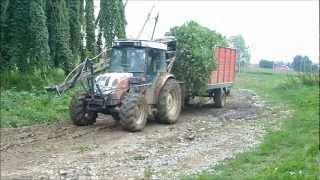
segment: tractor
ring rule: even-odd
[[[183,97],[182,83],[176,80],[171,71],[175,58],[175,39],[169,37],[152,41],[144,40],[115,40],[109,54],[110,59],[108,65],[102,72],[97,72],[94,64],[93,59],[87,59],[76,67],[67,77],[65,82],[60,85],[47,88],[49,90],[56,90],[59,94],[75,86],[76,82],[80,81],[85,91],[77,94],[73,96],[70,104],[70,116],[73,123],[78,126],[90,125],[95,123],[99,113],[111,115],[115,120],[119,121],[121,125],[125,130],[132,131],[141,131],[145,126],[148,119],[154,119],[160,123],[172,124],[177,122],[182,107]]]

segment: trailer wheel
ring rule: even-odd
[[[95,123],[96,122],[97,114],[98,113],[88,111],[86,107],[87,106],[86,97],[88,97],[88,95],[86,94],[77,94],[72,97],[72,98],[69,109],[70,113],[70,117],[74,125],[81,126],[91,125]]]
[[[134,132],[137,131],[141,131],[145,126],[147,121],[148,111],[148,106],[146,101],[145,98],[138,94],[132,94],[125,97],[120,108],[119,116],[120,118],[120,123],[124,129]]]
[[[214,96],[213,96],[215,104],[216,107],[221,108],[225,106],[226,100],[226,95],[223,89],[219,89],[214,91]]]
[[[225,92],[226,96],[230,96],[231,92],[231,89],[229,88],[227,88]]]
[[[182,102],[181,89],[179,84],[173,79],[169,79],[163,87],[160,93],[159,100],[157,105],[157,109],[158,111],[156,115],[156,120],[161,123],[171,124],[176,123],[180,114],[182,106]]]

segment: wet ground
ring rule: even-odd
[[[215,108],[209,104],[193,104],[184,109],[177,124],[171,125],[165,125],[149,122],[142,132],[132,133],[124,131],[117,122],[113,121],[111,117],[100,115],[96,125],[84,127],[77,127],[68,122],[63,122],[50,125],[38,125],[30,127],[11,129],[1,128],[1,179],[136,179],[176,179],[182,176],[191,175],[211,168],[224,160],[234,157],[235,154],[252,149],[261,142],[266,131],[266,127],[279,126],[278,119],[287,115],[288,111],[283,108],[272,107],[264,102],[251,91],[247,90],[234,90],[228,100],[227,105],[222,109]]]

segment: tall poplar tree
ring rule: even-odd
[[[84,10],[85,0],[80,0],[80,10],[79,8],[80,14],[80,24],[83,25],[84,23]]]
[[[43,9],[42,0],[34,0],[30,1],[30,13],[29,38],[30,36],[29,43],[29,54],[28,52],[30,65],[31,67],[40,69],[43,72],[47,71],[48,67],[49,56],[48,35],[48,30],[46,24],[46,18],[45,13]]]
[[[95,26],[94,21],[95,23],[94,14],[94,5],[93,0],[86,0],[85,12],[86,26],[86,48],[88,52],[87,56],[91,56],[95,55],[96,51],[95,31]]]
[[[7,37],[5,36],[6,24],[7,15],[7,11],[9,4],[9,0],[2,0],[0,3],[0,41],[1,46],[0,51],[0,64],[1,64],[0,68],[0,72],[2,72],[10,69],[10,65],[8,60],[7,47],[8,49],[7,42]]]
[[[1,45],[0,54],[0,71],[18,71],[27,73],[35,69],[40,69],[44,71],[49,67],[60,68],[64,69],[67,74],[79,56],[83,57],[87,55],[91,56],[95,55],[97,51],[101,52],[103,39],[107,48],[112,46],[112,41],[116,38],[125,38],[125,23],[124,6],[122,0],[100,0],[100,6],[101,8],[97,22],[99,25],[99,37],[97,43],[95,35],[96,29],[96,24],[94,16],[94,0],[0,0],[0,41]],[[87,47],[83,47],[85,41]]]
[[[115,0],[115,6],[117,11],[117,15],[113,18],[115,18],[115,36],[118,38],[125,38],[126,33],[125,32],[125,27],[126,23],[124,11],[124,6],[122,2],[122,0]]]
[[[69,19],[70,29],[70,47],[72,51],[74,60],[75,59],[78,59],[79,52],[81,44],[81,23],[80,25],[81,17],[80,11],[81,5],[81,1],[79,0],[68,0]]]
[[[29,37],[28,36],[29,13],[30,1],[28,0],[11,0],[8,5],[7,9],[6,20],[4,31],[4,42],[6,42],[5,47],[4,45],[5,51],[6,61],[5,65],[13,65],[13,69],[17,68],[20,72],[26,72],[30,69],[28,62],[27,56],[26,56],[28,48]]]
[[[111,47],[112,43],[115,38],[115,37],[120,38],[124,38],[125,36],[125,22],[126,24],[124,13],[124,8],[123,4],[121,0],[108,0],[104,1],[100,1],[100,11],[99,16],[100,14],[99,22],[99,26],[104,35],[106,47]]]
[[[111,47],[114,36],[113,30],[114,28],[114,22],[111,15],[113,12],[113,1],[105,0],[107,1],[100,1],[100,15],[99,24],[100,28],[103,33],[105,40],[105,46],[107,47]]]
[[[0,40],[1,44],[6,43],[2,40],[4,40],[4,31],[6,18],[8,6],[9,6],[9,0],[1,0],[0,5],[0,38],[1,38]]]
[[[72,63],[72,53],[70,49],[70,36],[69,17],[67,8],[65,0],[52,0],[48,1],[47,8],[48,26],[49,32],[49,40],[50,52],[51,58],[55,67],[62,67],[67,74],[70,71]]]

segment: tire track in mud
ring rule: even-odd
[[[101,116],[95,126],[77,127],[68,122],[63,122],[52,125],[38,125],[30,127],[11,129],[1,129],[1,177],[5,178],[48,179],[72,179],[76,178],[105,179],[175,179],[181,176],[194,174],[201,171],[206,170],[224,160],[231,158],[236,154],[254,148],[261,140],[266,132],[265,125],[269,124],[278,125],[277,120],[283,116],[287,116],[290,112],[278,107],[270,107],[252,92],[247,90],[236,90],[229,99],[225,108],[217,109],[208,104],[202,105],[193,105],[186,108],[182,113],[177,124],[168,126],[150,122],[142,132],[134,133],[126,132],[108,116]]]

